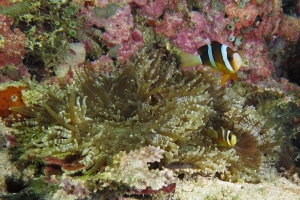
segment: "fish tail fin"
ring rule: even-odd
[[[181,51],[177,53],[177,55],[181,64],[181,69],[184,69],[188,67],[192,67],[202,64],[202,62],[200,58],[199,57],[199,56],[187,53]]]

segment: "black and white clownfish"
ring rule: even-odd
[[[193,67],[201,64],[204,65],[209,66],[219,71],[224,73],[221,81],[221,85],[224,86],[228,79],[231,78],[234,80],[238,80],[236,73],[240,68],[242,64],[242,59],[239,52],[233,50],[227,46],[216,41],[212,41],[211,45],[205,45],[197,49],[198,55],[191,54],[183,52],[179,52],[178,54],[181,64],[181,68],[184,69],[188,67]]]
[[[222,127],[217,131],[213,130],[215,129],[210,128],[208,131],[209,136],[213,138],[213,139],[216,143],[217,146],[230,148],[234,147],[237,142],[237,138],[236,135],[229,130]]]

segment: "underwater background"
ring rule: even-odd
[[[298,0],[93,0],[1,0],[0,6],[0,199],[232,199],[300,199],[300,153],[300,4]]]

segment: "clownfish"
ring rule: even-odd
[[[238,80],[236,73],[241,67],[243,61],[239,53],[239,52],[233,50],[227,46],[216,41],[213,41],[210,46],[208,44],[198,48],[197,51],[198,55],[191,54],[183,52],[176,53],[179,57],[181,64],[181,68],[184,69],[188,67],[193,67],[201,64],[204,65],[209,66],[219,71],[224,73],[221,81],[221,85],[224,86],[228,79],[231,78],[234,80]]]
[[[236,135],[229,130],[222,127],[221,128],[219,131],[215,131],[214,129],[210,128],[208,131],[209,136],[213,138],[216,143],[217,146],[230,148],[234,147],[237,142],[237,138]]]

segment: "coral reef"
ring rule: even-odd
[[[277,79],[283,76],[287,78],[285,74],[278,73],[286,66],[283,64],[274,66],[267,54],[274,48],[268,48],[278,39],[285,41],[282,49],[286,50],[295,48],[295,43],[299,38],[299,32],[300,20],[295,16],[288,16],[282,9],[282,1],[240,1],[234,2],[214,0],[198,1],[188,1],[180,0],[176,1],[158,0],[154,1],[136,0],[90,1],[47,1],[41,0],[34,2],[26,1],[5,5],[0,13],[14,17],[15,21],[14,27],[18,28],[26,35],[27,43],[27,51],[24,62],[29,68],[32,75],[41,76],[38,80],[57,74],[51,69],[63,61],[69,50],[69,43],[80,42],[84,44],[87,52],[87,58],[98,61],[102,56],[107,56],[119,62],[128,64],[130,59],[146,43],[156,43],[160,45],[167,40],[171,41],[182,50],[191,53],[195,53],[197,48],[213,41],[217,41],[237,50],[243,49],[245,61],[245,65],[238,74],[240,79],[248,82],[263,84],[273,79]],[[294,52],[289,52],[284,58],[293,57]],[[273,56],[271,60],[276,60]]]
[[[143,147],[137,150],[131,151],[128,155],[124,152],[119,153],[113,157],[113,164],[110,168],[109,166],[105,167],[105,172],[99,174],[93,178],[93,182],[90,184],[95,184],[94,181],[100,181],[100,183],[104,183],[103,187],[109,186],[113,182],[120,184],[124,184],[137,191],[141,191],[147,188],[151,188],[153,190],[159,190],[167,186],[175,181],[175,179],[172,171],[168,169],[160,170],[158,169],[149,171],[147,163],[161,162],[160,161],[163,157],[164,150],[160,149],[160,147],[149,146],[147,147]]]
[[[128,62],[129,60],[137,51],[143,44],[143,35],[139,30],[134,28],[134,19],[131,13],[131,9],[129,5],[126,5],[123,9],[113,4],[109,4],[106,8],[94,8],[93,10],[85,9],[84,8],[83,12],[87,13],[88,19],[88,23],[85,25],[89,28],[95,25],[98,28],[104,28],[105,32],[100,36],[104,41],[108,48],[117,48],[118,56],[117,58],[119,62]]]
[[[141,16],[142,24],[146,24],[154,29],[156,36],[163,35],[184,51],[191,53],[195,53],[198,48],[213,41],[217,41],[225,44],[234,49],[243,49],[245,59],[247,64],[239,74],[240,78],[244,79],[252,83],[259,83],[268,79],[279,78],[273,76],[275,70],[281,70],[274,68],[268,56],[268,43],[278,37],[286,41],[285,49],[293,48],[294,44],[299,38],[299,31],[300,20],[296,17],[288,16],[283,13],[281,9],[281,1],[273,1],[259,2],[253,1],[245,2],[241,1],[235,2],[209,1],[176,1],[168,2],[169,6],[165,6],[165,1],[156,1],[157,10],[164,10],[163,15],[148,15],[144,10],[149,7],[146,3],[134,2],[137,8],[133,7]],[[138,26],[140,21],[136,20],[137,27],[143,31],[144,38],[149,37],[145,29]],[[158,2],[162,4],[163,6],[159,6]]]
[[[83,198],[87,196],[88,196],[89,192],[86,187],[84,182],[79,180],[75,180],[70,177],[68,177],[64,174],[61,181],[60,187],[62,187],[62,191],[63,190],[68,194],[74,194],[76,197]]]
[[[123,72],[109,75],[97,74],[88,62],[85,66],[84,71],[79,71],[71,84],[47,85],[42,86],[34,81],[28,81],[28,90],[43,95],[34,95],[40,99],[25,98],[28,106],[9,108],[14,111],[31,117],[22,122],[12,123],[13,133],[19,143],[17,147],[24,154],[20,155],[20,163],[29,157],[44,160],[47,164],[47,170],[50,176],[54,169],[52,165],[75,178],[84,177],[92,183],[88,186],[90,191],[99,189],[112,188],[118,189],[124,192],[128,190],[143,192],[170,191],[166,187],[171,187],[175,177],[171,170],[178,171],[191,170],[212,176],[219,173],[223,180],[238,182],[260,182],[260,173],[268,173],[269,163],[276,162],[276,157],[272,150],[280,145],[280,141],[275,141],[275,136],[270,126],[265,127],[263,118],[258,115],[253,107],[243,107],[241,102],[237,100],[239,96],[229,90],[219,86],[213,74],[204,70],[194,71],[179,71],[174,56],[163,49],[153,51],[152,46],[147,46],[130,62],[128,68],[121,67]],[[217,131],[221,128],[230,129],[237,137],[237,144],[232,148],[226,148],[219,146],[209,134],[210,129]],[[147,169],[147,163],[158,162],[158,166]],[[112,176],[113,172],[120,176]]]
[[[53,72],[52,67],[57,65],[64,60],[64,58],[69,50],[69,43],[78,42],[77,38],[78,38],[80,28],[83,26],[84,21],[83,17],[75,15],[79,9],[78,5],[72,2],[64,1],[49,1],[41,0],[33,2],[28,0],[23,1],[4,8],[0,9],[0,13],[15,17],[15,23],[10,25],[16,27],[15,31],[21,30],[23,35],[16,39],[14,39],[14,43],[21,41],[24,46],[14,45],[17,50],[19,51],[23,50],[20,61],[24,58],[24,63],[27,67],[30,74],[36,76],[39,80],[45,77],[53,76]],[[25,52],[25,41],[26,43],[26,55]]]
[[[280,159],[278,163],[276,163],[276,167],[280,173],[281,172],[291,175],[299,172],[299,156],[298,152],[300,148],[299,141],[299,135],[300,125],[299,121],[300,115],[299,89],[295,88],[282,88],[278,84],[276,88],[267,88],[260,86],[255,86],[248,83],[237,83],[232,89],[236,91],[240,96],[244,98],[244,105],[251,105],[255,106],[256,110],[267,120],[268,126],[273,126],[277,133],[277,134],[286,136],[280,153]],[[285,93],[286,90],[289,90],[289,93]]]
[[[0,14],[0,24],[1,22],[0,31],[0,69],[3,68],[8,65],[18,65],[22,63],[22,60],[25,54],[25,43],[26,39],[25,34],[24,34],[17,28],[16,28],[12,30],[11,27],[13,25],[14,21],[13,19],[7,16]]]
[[[181,186],[185,182],[203,179],[209,180],[213,178],[223,181],[219,189],[230,188],[231,193],[238,196],[242,192],[231,188],[241,182],[255,183],[276,180],[277,172],[299,185],[296,175],[300,168],[300,102],[299,87],[290,82],[299,83],[299,39],[300,35],[299,2],[272,0],[258,1],[184,0],[50,0],[5,0],[0,2],[0,118],[0,141],[5,144],[0,149],[0,156],[5,156],[8,168],[7,176],[1,175],[4,195],[0,198],[16,198],[59,199],[64,198],[85,199],[97,197],[112,199],[123,198],[129,195],[139,198],[143,194],[156,199],[179,198],[183,187],[189,191],[193,186]],[[200,47],[213,41],[217,41],[239,52],[243,59],[243,66],[237,74],[239,81],[219,87],[219,75],[200,65],[196,69],[180,70],[174,55],[177,50],[193,53]],[[229,194],[217,191],[215,195],[206,195],[207,199]]]

